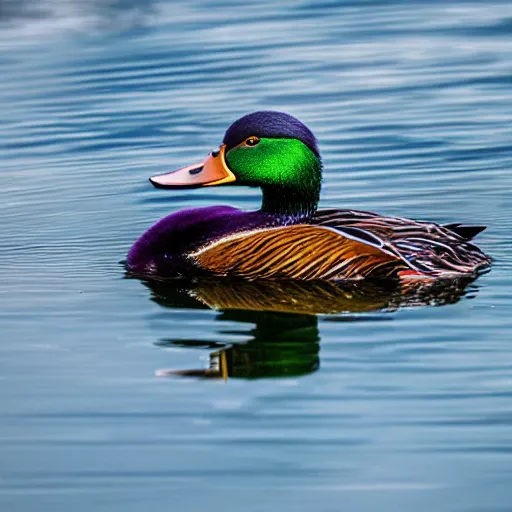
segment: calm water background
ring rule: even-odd
[[[2,0],[0,8],[0,511],[23,511],[201,510],[507,511],[512,509],[512,318],[510,234],[512,227],[512,5],[506,1],[464,1],[250,2],[216,1],[116,3],[57,1],[34,4]],[[494,269],[471,286],[466,297],[452,305],[318,319],[319,369],[299,377],[220,381],[155,377],[157,368],[207,368],[209,350],[179,347],[189,340],[208,343],[243,343],[254,337],[254,323],[206,309],[163,307],[140,281],[126,279],[120,262],[137,236],[161,216],[187,206],[223,203],[249,209],[259,207],[259,192],[242,188],[168,192],[152,189],[146,177],[196,161],[219,143],[226,127],[240,115],[261,108],[281,109],[299,117],[317,133],[326,165],[322,203],[444,222],[465,221],[489,225],[478,244],[495,259]]]

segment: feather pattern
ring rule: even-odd
[[[381,240],[384,248],[398,256],[408,263],[409,267],[420,274],[434,276],[473,274],[486,267],[490,264],[490,258],[474,245],[468,242],[468,237],[473,236],[485,228],[481,226],[465,226],[466,229],[460,230],[461,225],[453,225],[443,226],[433,223],[395,217],[385,217],[369,212],[333,209],[318,210],[312,219],[312,224],[335,229],[342,233],[348,229],[353,230],[358,229],[374,236]]]
[[[203,269],[215,274],[237,276],[252,279],[256,278],[318,280],[354,279],[376,275],[387,277],[396,275],[398,271],[407,267],[399,257],[385,249],[354,238],[350,235],[344,235],[328,227],[299,224],[295,225],[244,232],[216,241],[189,255],[192,260]]]
[[[187,256],[194,264],[214,275],[243,277],[249,279],[263,278],[274,279],[326,280],[411,277],[451,277],[473,274],[490,264],[490,258],[459,234],[448,227],[430,223],[401,218],[385,217],[369,212],[330,209],[317,211],[309,224],[299,224],[245,231],[211,242]]]

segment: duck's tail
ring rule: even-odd
[[[481,232],[486,229],[486,226],[482,226],[466,225],[459,223],[454,223],[450,224],[446,224],[442,226],[448,229],[460,236],[467,241],[473,240],[472,239]]]

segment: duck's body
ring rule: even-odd
[[[138,275],[153,277],[235,276],[250,279],[270,279],[333,280],[371,278],[432,278],[474,275],[489,265],[491,259],[469,241],[485,227],[454,224],[444,226],[407,219],[381,216],[373,213],[339,209],[317,210],[321,177],[321,163],[315,139],[309,130],[297,120],[285,114],[272,112],[258,112],[244,117],[233,124],[227,132],[220,150],[211,154],[204,162],[151,180],[155,186],[166,188],[214,185],[235,182],[250,185],[259,185],[263,190],[262,210],[247,212],[227,206],[187,209],[167,216],[144,233],[131,249],[127,261],[129,270]]]
[[[321,279],[334,280],[370,277],[378,278],[451,277],[475,274],[490,264],[490,258],[468,240],[483,229],[478,226],[446,226],[400,218],[384,217],[369,212],[329,209],[317,211],[308,221],[285,221],[260,211],[247,212],[227,206],[216,206],[183,210],[164,218],[147,231],[133,247],[128,256],[128,266],[135,274],[159,277],[194,277],[200,275],[234,276],[252,279],[262,278],[283,279]]]

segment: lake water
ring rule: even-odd
[[[505,512],[512,508],[512,261],[510,239],[512,228],[512,5],[506,1],[291,1],[246,3],[223,0],[181,2],[83,2],[68,0],[36,2],[0,1],[0,511],[133,511],[165,509],[184,511],[370,511]],[[227,126],[237,117],[260,108],[284,110],[302,119],[318,136],[326,168],[321,205],[361,209],[440,222],[464,222],[488,225],[477,244],[494,258],[494,268],[445,305],[420,307],[364,303],[333,315],[284,315],[238,310],[214,311],[185,293],[167,293],[126,277],[121,262],[135,239],[159,217],[188,206],[229,204],[248,209],[259,207],[258,190],[235,188],[164,192],[151,187],[146,178],[196,161],[218,145]],[[162,377],[170,367],[193,375]],[[196,378],[212,365],[207,374],[225,378]]]

